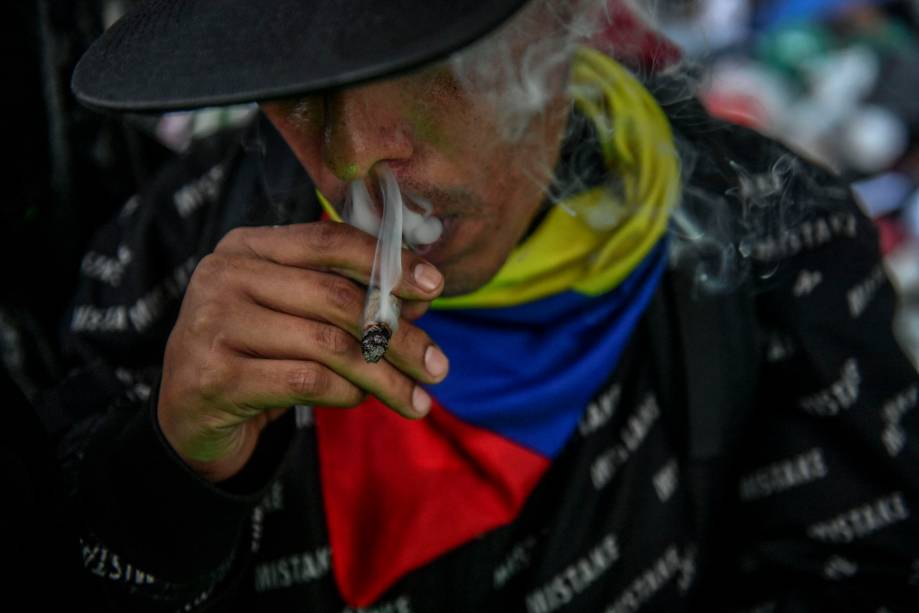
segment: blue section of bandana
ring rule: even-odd
[[[549,458],[555,457],[573,432],[585,407],[606,381],[618,362],[633,331],[656,289],[666,265],[666,241],[662,240],[633,272],[615,289],[599,297],[591,297],[570,291],[516,307],[431,311],[418,321],[418,325],[429,333],[450,359],[450,372],[445,381],[428,389],[447,410],[468,423],[485,428]]]

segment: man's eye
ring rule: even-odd
[[[319,95],[309,95],[288,100],[284,109],[286,115],[291,122],[301,124],[305,123],[314,124],[318,124],[322,122],[325,106],[324,97]]]

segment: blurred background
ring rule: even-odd
[[[116,116],[94,113],[78,105],[69,91],[70,74],[85,48],[135,2],[131,0],[35,0],[10,3],[14,14],[3,40],[8,86],[3,101],[8,138],[7,184],[12,187],[0,210],[4,278],[0,288],[0,384],[10,421],[4,424],[0,454],[4,483],[18,505],[8,505],[21,525],[42,526],[41,531],[13,531],[22,567],[40,563],[63,578],[80,565],[54,555],[68,529],[46,429],[31,408],[45,389],[65,376],[67,369],[57,349],[57,330],[81,267],[101,265],[81,258],[94,231],[120,208],[130,205],[130,197],[167,161],[182,153],[194,140],[224,127],[245,121],[256,111],[252,105],[162,116]],[[655,25],[675,42],[701,77],[700,96],[713,115],[762,131],[835,170],[849,181],[880,230],[885,256],[903,299],[896,327],[905,349],[919,360],[919,0],[634,0],[652,13]]]
[[[685,60],[695,63],[702,77],[700,95],[711,114],[773,136],[808,158],[830,167],[848,180],[867,211],[878,224],[888,268],[902,295],[902,308],[896,326],[902,344],[919,364],[919,34],[919,0],[664,0],[652,7],[658,28],[681,47]]]

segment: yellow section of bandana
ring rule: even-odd
[[[471,294],[434,300],[433,308],[490,308],[518,305],[570,290],[592,296],[610,291],[628,276],[657,243],[666,229],[670,212],[677,203],[680,191],[680,165],[669,122],[654,98],[632,74],[613,59],[593,49],[583,48],[578,51],[572,66],[570,92],[577,108],[593,122],[611,179],[607,184],[592,188],[555,204],[533,234],[515,248],[495,278]]]

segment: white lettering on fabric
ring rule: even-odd
[[[274,512],[283,510],[283,489],[282,484],[278,481],[273,481],[270,485],[265,495],[260,502],[259,505],[265,512]]]
[[[678,579],[678,586],[681,592],[686,593],[695,581],[697,566],[696,567],[697,549],[695,545],[690,545],[684,551],[681,560],[681,573]]]
[[[131,250],[126,246],[120,244],[114,257],[92,251],[86,253],[81,262],[81,272],[87,277],[101,281],[111,286],[116,287],[120,285],[125,269],[133,258]]]
[[[800,399],[797,404],[809,414],[817,416],[831,416],[836,415],[841,411],[849,408],[858,400],[861,377],[856,359],[849,358],[842,366],[839,379],[827,388],[816,393]]]
[[[130,370],[122,367],[116,367],[114,373],[117,379],[127,387],[126,396],[131,401],[143,401],[148,400],[152,392],[152,388],[150,384],[139,372]]]
[[[93,574],[107,580],[136,585],[147,585],[155,583],[156,579],[149,573],[140,570],[124,560],[119,556],[100,544],[89,545],[81,539],[83,566]]]
[[[214,202],[218,197],[224,174],[224,168],[219,165],[212,168],[193,182],[180,188],[172,197],[177,211],[182,218],[186,218],[206,203]]]
[[[379,603],[370,607],[361,607],[357,608],[347,607],[341,613],[412,613],[411,600],[405,595],[386,601]]]
[[[850,314],[853,319],[859,317],[864,311],[886,279],[884,270],[882,265],[878,264],[872,270],[867,277],[847,292],[847,298]]]
[[[804,222],[793,228],[789,228],[778,237],[769,237],[754,244],[752,252],[754,258],[761,261],[775,261],[795,255],[803,251],[815,249],[830,242],[833,238],[840,237],[854,238],[856,234],[857,224],[856,217],[850,213],[839,213]]]
[[[624,465],[646,437],[660,415],[656,397],[652,394],[648,394],[628,420],[619,434],[619,442],[613,445],[598,455],[591,466],[591,476],[594,487],[599,490],[610,482],[620,467]]]
[[[740,196],[744,201],[769,199],[783,191],[786,185],[787,173],[770,171],[756,174],[744,172],[738,174],[740,189]],[[778,166],[792,173],[792,167],[796,165],[792,159],[788,157],[786,165],[786,156],[782,156],[777,162]]]
[[[789,336],[784,334],[774,333],[767,338],[766,360],[771,363],[781,362],[791,356],[795,353],[795,344]]]
[[[186,603],[181,609],[182,613],[189,613],[209,599],[212,593],[213,589],[209,588],[195,596],[192,600]]]
[[[802,270],[793,286],[793,295],[799,298],[803,296],[808,295],[820,284],[823,279],[823,274],[819,271]]]
[[[531,553],[537,541],[536,537],[532,536],[528,536],[513,547],[509,553],[499,565],[495,568],[493,576],[493,584],[496,589],[501,589],[509,581],[530,565],[531,561]]]
[[[264,510],[259,506],[257,506],[253,509],[251,521],[252,530],[251,545],[251,551],[254,553],[258,552],[261,546],[262,539],[264,532]]]
[[[858,567],[856,563],[837,555],[829,558],[824,565],[823,573],[826,578],[837,581],[849,578],[857,573]]]
[[[807,533],[813,539],[825,542],[838,543],[848,543],[876,532],[888,526],[906,519],[911,515],[901,492],[895,492],[889,495],[866,504],[849,510],[828,520],[814,524],[808,528]]]
[[[143,332],[156,322],[162,315],[168,305],[175,302],[182,296],[197,262],[197,257],[192,256],[177,266],[168,276],[155,286],[128,308],[128,314],[131,324],[137,332]]]
[[[136,211],[140,204],[140,200],[138,195],[134,195],[124,204],[119,214],[119,219],[125,219],[131,216]]]
[[[568,566],[547,582],[526,596],[526,606],[528,613],[550,613],[561,608],[601,579],[619,558],[620,553],[616,537],[608,533],[585,555]]]
[[[754,471],[740,480],[739,491],[741,500],[750,501],[766,497],[815,480],[825,477],[828,472],[821,449],[814,448],[792,458],[778,461]]]
[[[604,425],[609,422],[615,411],[621,396],[621,387],[618,383],[613,385],[599,395],[589,404],[582,417],[579,423],[579,431],[582,436],[586,436],[596,431]]]
[[[896,456],[901,452],[906,442],[906,434],[900,423],[903,416],[916,406],[919,393],[919,386],[912,385],[885,403],[881,410],[881,416],[886,425],[881,435],[882,441],[890,456]]]
[[[315,422],[314,412],[312,406],[306,405],[294,405],[295,417],[295,424],[298,429],[304,429],[313,426]]]
[[[666,502],[673,494],[678,484],[678,464],[676,459],[671,459],[660,469],[655,474],[652,479],[655,490],[661,502]]]
[[[694,551],[684,560],[680,555],[676,545],[670,545],[661,556],[631,582],[627,588],[614,599],[613,603],[605,609],[605,613],[632,613],[640,608],[679,574],[686,572],[695,573]],[[683,581],[681,578],[679,586],[684,592],[692,581]]]
[[[127,330],[128,325],[127,308],[121,304],[107,307],[98,307],[91,305],[80,305],[75,307],[71,323],[71,331],[76,332],[122,332]]]
[[[255,592],[262,592],[310,583],[325,576],[329,572],[330,564],[330,550],[328,546],[323,546],[313,551],[296,554],[273,560],[257,565],[255,569]]]
[[[114,305],[106,307],[99,307],[91,305],[80,305],[75,307],[71,323],[71,330],[75,332],[123,332],[128,330],[129,323],[137,332],[143,332],[159,318],[167,305],[181,297],[195,267],[197,258],[192,256],[175,268],[166,278],[131,305]]]

